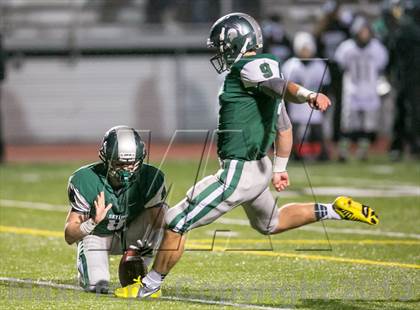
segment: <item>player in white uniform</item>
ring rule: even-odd
[[[314,37],[310,33],[304,32],[300,32],[296,34],[293,43],[293,48],[296,56],[286,61],[282,67],[282,71],[286,80],[289,80],[304,86],[305,88],[317,90],[321,91],[322,86],[330,85],[330,75],[326,62],[320,59],[312,59],[316,53],[316,45]],[[320,159],[327,159],[328,155],[325,143],[323,130],[324,116],[322,112],[318,110],[314,110],[309,106],[291,102],[288,106],[288,110],[291,121],[293,125],[294,147],[295,153],[299,158],[300,156]],[[302,154],[299,154],[299,144],[303,135],[310,117],[310,124],[308,130],[308,143],[305,143],[302,149]]]
[[[340,159],[344,161],[348,158],[350,139],[355,139],[358,143],[358,153],[357,155],[359,159],[367,159],[368,148],[371,142],[374,138],[378,128],[378,119],[380,107],[380,97],[377,92],[377,85],[380,72],[384,69],[388,61],[388,53],[385,47],[376,39],[372,37],[372,32],[366,19],[359,17],[354,22],[351,29],[353,38],[345,41],[338,47],[335,55],[335,59],[344,72],[341,127],[344,136],[340,142]]]

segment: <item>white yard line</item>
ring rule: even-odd
[[[31,209],[48,211],[52,211],[67,212],[70,208],[69,206],[59,205],[55,205],[47,203],[40,202],[20,201],[14,200],[0,199],[0,206],[11,207],[20,208]]]
[[[226,301],[222,301],[206,299],[193,298],[170,296],[163,296],[159,299],[166,300],[175,301],[190,302],[194,303],[214,305],[227,306],[250,309],[278,310],[290,310],[290,308],[281,308],[249,304],[237,303]],[[28,279],[22,279],[10,277],[0,277],[0,282],[18,283],[25,284],[29,284],[38,286],[49,287],[60,289],[66,289],[70,290],[83,291],[79,286],[72,285],[60,284],[49,281],[44,281]]]
[[[327,231],[338,234],[352,234],[363,235],[382,236],[386,237],[409,238],[420,239],[420,234],[399,232],[387,231],[376,230],[370,229],[360,229],[338,228],[333,228],[327,227]],[[0,206],[22,208],[39,210],[50,211],[54,211],[67,212],[69,209],[69,207],[62,205],[54,205],[45,203],[22,201],[0,199]],[[235,219],[224,217],[217,220],[217,224],[218,223],[226,225],[231,225],[250,226],[249,221],[244,219]],[[301,230],[316,232],[324,234],[324,230],[322,227],[308,226],[297,228]]]

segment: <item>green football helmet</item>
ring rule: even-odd
[[[128,185],[135,177],[141,166],[146,155],[146,150],[145,145],[140,136],[134,129],[126,126],[116,126],[107,131],[103,139],[99,153],[99,157],[106,166],[108,173],[108,177],[111,177],[117,180],[124,186]]]
[[[210,61],[215,69],[219,74],[230,69],[232,65],[238,61],[247,52],[252,51],[259,52],[263,46],[263,40],[261,28],[254,18],[244,13],[232,13],[222,17],[215,22],[211,28],[207,44],[207,48],[216,48],[217,52],[215,56],[210,59]]]

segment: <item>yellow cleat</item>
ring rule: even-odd
[[[372,225],[376,225],[379,223],[379,219],[374,210],[368,206],[367,206],[355,201],[348,197],[340,196],[342,197],[337,197],[333,203],[333,209],[340,215],[342,219],[353,221],[358,221],[366,223]]]
[[[141,281],[141,277],[140,276],[136,279],[134,279],[134,283],[130,285],[124,287],[118,288],[114,291],[114,295],[119,298],[135,298],[139,297],[139,290],[143,288],[145,288],[144,287]],[[148,294],[147,297],[152,298],[160,298],[162,294],[160,289],[159,289],[152,293],[153,294]]]

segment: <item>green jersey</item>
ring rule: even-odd
[[[252,56],[244,57],[233,65],[224,82],[223,88],[219,96],[220,107],[219,114],[218,137],[218,154],[221,159],[231,159],[256,160],[265,156],[267,151],[272,144],[275,138],[276,130],[275,126],[279,104],[279,100],[273,98],[260,91],[258,85],[262,82],[274,78],[279,78],[280,76],[278,63],[274,55],[268,54],[259,54]]]
[[[95,163],[83,167],[79,169],[69,178],[68,191],[69,199],[72,211],[85,214],[91,217],[95,216],[95,211],[94,202],[101,191],[105,192],[105,205],[112,204],[112,208],[108,212],[105,218],[94,229],[93,234],[98,235],[109,235],[122,228],[133,220],[143,212],[146,208],[153,207],[160,204],[164,201],[166,193],[164,182],[164,175],[161,171],[154,167],[146,164],[142,165],[134,180],[127,186],[115,191],[107,180],[107,169],[103,163]]]

